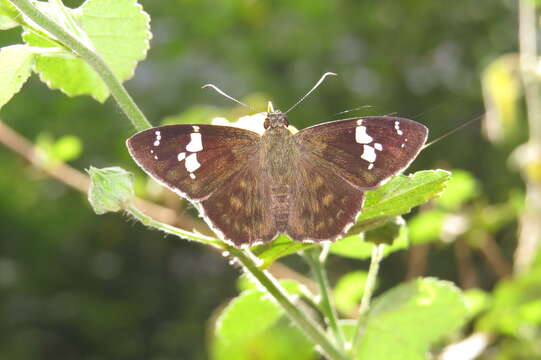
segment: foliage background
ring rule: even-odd
[[[166,117],[180,114],[187,118],[210,112],[231,113],[232,104],[199,86],[210,82],[260,107],[267,98],[283,109],[291,105],[326,71],[335,71],[341,76],[329,80],[290,115],[290,122],[299,128],[336,118],[333,113],[370,104],[354,115],[392,114],[413,118],[427,125],[434,138],[485,112],[480,78],[485,67],[504,53],[517,51],[516,3],[512,1],[336,1],[162,0],[140,2],[151,17],[153,37],[147,59],[138,66],[135,77],[127,83],[128,91],[156,126]],[[0,150],[0,357],[8,359],[206,359],[208,322],[236,291],[234,283],[239,271],[213,251],[152,232],[117,215],[96,216],[80,194],[49,178],[1,146]],[[50,91],[34,75],[21,92],[1,111],[2,120],[33,142],[74,134],[83,145],[83,153],[70,163],[78,169],[118,165],[139,173],[138,190],[150,198],[178,208],[179,201],[153,186],[148,184],[129,157],[123,141],[134,132],[110,99],[103,106],[88,97],[68,98],[57,91]],[[465,169],[479,179],[480,195],[473,206],[504,202],[524,187],[518,173],[509,169],[506,162],[513,146],[526,140],[520,130],[513,142],[497,147],[484,140],[478,123],[425,150],[409,170],[434,168]],[[454,246],[439,242],[432,246],[425,274],[462,284]],[[413,249],[390,256],[383,262],[379,292],[403,281]],[[516,219],[511,219],[493,235],[506,260],[511,262],[517,234]],[[358,262],[334,257],[328,266],[332,282],[342,273],[360,268]],[[489,266],[477,265],[478,286],[490,291],[500,278]],[[20,42],[18,29],[0,32],[1,46]],[[308,268],[296,258],[288,258],[287,264],[303,273]],[[77,6],[79,1],[65,1],[66,5]],[[474,253],[474,262],[483,261]]]

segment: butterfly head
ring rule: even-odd
[[[267,115],[264,122],[264,127],[266,130],[269,129],[281,127],[287,128],[289,124],[287,119],[285,115],[282,111],[278,110],[274,110],[273,106],[271,102],[269,102],[268,105]]]

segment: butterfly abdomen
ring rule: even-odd
[[[265,183],[269,185],[271,206],[275,224],[279,232],[284,232],[288,223],[291,204],[291,195],[292,183],[297,170],[293,165],[299,157],[299,152],[292,133],[286,127],[278,127],[268,129],[261,138],[262,146],[260,161],[263,170],[261,175],[266,179]]]

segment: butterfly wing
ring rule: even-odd
[[[222,184],[243,168],[248,160],[258,156],[257,146],[260,140],[260,135],[247,130],[224,126],[200,125],[171,125],[154,128],[137,133],[127,140],[127,146],[131,155],[138,165],[152,177],[158,181],[189,200],[199,201],[208,197]]]
[[[372,189],[380,185],[389,178],[406,168],[417,156],[425,142],[428,134],[428,129],[423,125],[409,119],[383,116],[384,117],[366,117],[335,121],[318,125],[302,130],[295,135],[298,145],[303,153],[310,154],[318,158],[325,166],[348,182],[362,189]]]
[[[261,178],[259,167],[259,149],[260,135],[246,130],[232,127],[204,125],[172,125],[145,130],[128,139],[127,144],[130,153],[140,167],[156,180],[183,196],[194,202],[214,230],[222,239],[240,245],[272,240],[278,233],[270,208],[269,189]]]
[[[289,236],[298,241],[312,241],[317,242],[327,240],[333,241],[344,235],[355,220],[363,203],[363,191],[349,183],[334,172],[325,161],[311,154],[304,154],[296,166],[297,172],[294,181],[287,229],[286,231]]]
[[[245,244],[249,246],[258,243],[270,241],[279,234],[271,207],[271,196],[269,184],[262,179],[258,160],[252,160],[228,181],[223,184],[209,197],[200,203],[200,209],[204,215],[211,223],[213,228],[222,239],[232,242],[239,246]]]

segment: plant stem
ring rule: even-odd
[[[112,95],[121,109],[132,123],[136,130],[140,131],[152,127],[149,122],[128,93],[120,81],[105,62],[102,57],[88,47],[75,36],[71,34],[61,26],[57,24],[36,8],[30,0],[8,0],[14,5],[26,16],[42,28],[52,35],[68,49],[81,58],[90,66],[94,69],[104,82]]]
[[[362,329],[366,319],[365,318],[370,306],[370,302],[375,286],[381,260],[383,259],[384,244],[376,244],[372,251],[371,260],[364,291],[360,306],[358,318],[353,340],[351,351],[356,354],[362,335]]]
[[[320,248],[312,248],[305,251],[304,256],[310,267],[315,279],[319,285],[321,299],[320,304],[325,317],[334,335],[337,346],[341,349],[345,349],[344,335],[338,325],[336,309],[331,302],[330,292],[331,292],[325,267],[325,258],[320,257]]]
[[[132,205],[127,207],[127,212],[146,225],[176,236],[202,242],[209,245],[219,248],[227,252],[229,256],[239,261],[243,265],[244,269],[252,275],[281,306],[288,315],[315,344],[319,346],[329,359],[334,360],[347,360],[347,357],[338,349],[334,345],[328,338],[321,328],[309,317],[304,313],[292,302],[287,293],[275,278],[266,271],[260,269],[251,257],[245,252],[237,248],[216,239],[201,235],[196,234],[165,224],[159,222],[147,216]]]
[[[125,210],[131,215],[145,225],[162,231],[175,236],[194,241],[202,243],[222,250],[226,250],[226,244],[219,240],[215,238],[191,232],[160,222],[145,214],[143,212],[133,205],[129,205]]]
[[[526,107],[529,126],[529,140],[526,146],[535,153],[541,153],[541,91],[537,72],[538,56],[537,41],[538,43],[537,28],[538,20],[534,3],[530,0],[519,0],[519,39],[520,61],[520,72],[523,82]],[[515,252],[515,272],[520,273],[529,269],[539,249],[541,238],[541,200],[541,179],[539,175],[528,169],[540,166],[538,158],[525,164],[522,172],[526,183],[526,193],[524,213],[521,217],[517,248]]]

